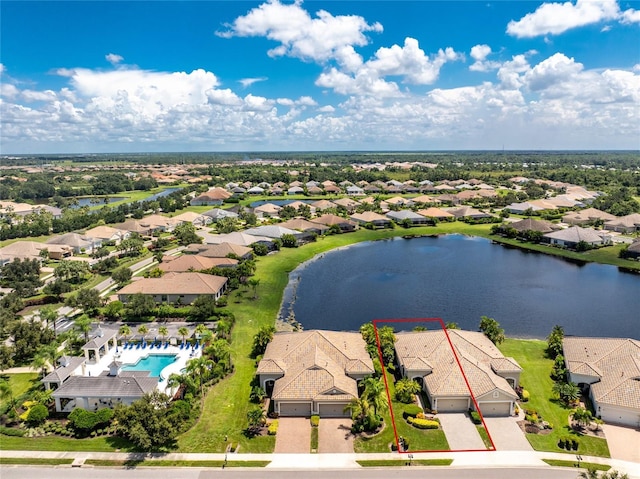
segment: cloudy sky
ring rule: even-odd
[[[494,0],[478,1],[199,1],[189,2],[93,1],[1,1],[0,98],[0,154],[171,151],[410,150],[490,149],[640,149],[640,1],[575,0],[562,3]]]

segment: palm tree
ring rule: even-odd
[[[582,479],[598,479],[600,478],[599,474],[597,470],[592,468],[588,468],[587,471],[584,471],[580,473],[578,477]]]
[[[188,362],[186,366],[186,370],[188,374],[195,378],[197,376],[199,379],[199,383],[201,396],[201,400],[204,402],[203,386],[205,381],[207,380],[212,369],[214,365],[213,361],[205,357],[200,357],[192,359]]]
[[[373,377],[368,377],[363,380],[364,388],[363,396],[364,396],[372,407],[376,416],[378,416],[378,412],[386,410],[388,407],[388,400],[385,386],[381,380]]]
[[[257,294],[257,290],[258,286],[260,283],[260,279],[254,278],[252,278],[248,280],[248,284],[252,287],[253,291],[253,298],[254,300],[258,298]]]
[[[80,332],[84,334],[84,338],[85,342],[88,342],[88,335],[91,330],[91,320],[88,315],[84,314],[74,320],[76,329]]]
[[[375,422],[371,420],[373,415],[374,415],[373,408],[365,397],[358,398],[353,398],[349,404],[343,410],[350,412],[353,421],[355,426],[360,426],[364,429],[369,429],[369,425]]]
[[[46,322],[47,326],[52,325],[53,326],[54,338],[56,337],[56,323],[58,316],[58,312],[49,306],[45,306],[40,309],[39,314],[40,318]]]
[[[182,343],[183,345],[185,341],[185,337],[189,335],[190,333],[188,329],[188,328],[183,326],[178,329],[178,334],[182,336]]]
[[[143,345],[146,341],[146,337],[145,337],[148,332],[149,331],[147,326],[144,324],[140,326],[139,326],[137,332],[142,335],[142,337]]]
[[[164,342],[165,337],[169,334],[168,328],[165,326],[161,326],[158,330],[158,331],[162,338],[162,342]]]
[[[191,375],[187,374],[180,374],[174,373],[169,376],[167,382],[167,386],[172,389],[182,387],[183,389],[182,398],[187,393],[194,394],[197,390],[196,385]]]
[[[13,395],[13,389],[8,380],[0,379],[0,398],[8,400],[9,406],[13,410],[16,415],[18,414],[16,407],[16,401]]]
[[[119,328],[119,334],[125,339],[125,343],[127,342],[127,338],[131,335],[131,329],[127,324],[123,325]]]
[[[208,330],[207,326],[205,324],[201,323],[197,325],[195,329],[195,332],[199,338],[203,338],[202,337]]]

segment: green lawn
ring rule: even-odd
[[[361,467],[400,467],[409,465],[409,463],[409,458],[401,460],[360,460],[356,461]],[[411,460],[410,464],[414,466],[449,466],[453,461],[453,459],[435,459],[417,460]]]
[[[72,463],[74,459],[56,458],[0,458],[0,464],[5,465],[53,465],[51,466],[60,465],[67,465]]]
[[[484,445],[487,449],[492,449],[493,447],[487,431],[484,426],[478,425],[476,427],[481,438],[482,438]]]
[[[105,437],[78,439],[66,438],[51,436],[33,438],[8,436],[0,435],[0,450],[23,450],[46,451],[87,451],[112,452],[117,450],[132,451],[131,444],[124,439],[117,437]]]
[[[522,340],[508,339],[498,347],[505,356],[515,358],[523,369],[520,382],[531,394],[530,401],[521,405],[525,408],[537,410],[542,418],[553,425],[553,432],[547,435],[531,434],[525,435],[534,449],[539,451],[566,452],[557,446],[558,439],[563,436],[568,436],[578,438],[580,444],[578,452],[583,455],[610,457],[609,450],[605,439],[582,435],[569,428],[568,423],[569,409],[553,396],[552,391],[553,382],[550,377],[553,361],[545,356],[546,341],[536,340]]]
[[[1,376],[4,379],[8,379],[14,399],[18,400],[24,394],[32,388],[37,387],[40,385],[38,373],[27,373],[5,374]],[[0,401],[0,410],[4,411],[7,403],[4,401]]]
[[[403,437],[407,440],[410,451],[446,451],[450,449],[444,433],[442,429],[432,430],[422,430],[409,425],[403,417],[403,413],[408,405],[392,400],[391,408],[393,411],[394,419],[397,430],[398,437]],[[384,452],[391,452],[389,445],[395,443],[395,439],[393,425],[391,420],[390,411],[383,414],[385,426],[382,432],[372,437],[358,437],[354,442],[354,452],[359,453]],[[394,393],[391,375],[387,372],[387,377],[391,396],[393,399]]]
[[[153,459],[143,460],[115,460],[87,459],[84,464],[101,467],[126,467],[130,468],[139,466],[150,467],[187,467],[216,468],[229,467],[248,467],[259,468],[266,467],[271,461],[237,461],[231,460],[226,462],[221,460],[196,460],[192,461],[186,460],[157,460]]]
[[[548,459],[543,459],[543,463],[544,462],[551,466],[560,467],[577,467],[577,461],[560,460]],[[579,465],[580,469],[591,469],[601,471],[608,471],[612,466],[607,465],[585,462],[580,462]]]

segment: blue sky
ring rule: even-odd
[[[111,2],[1,1],[0,81],[1,154],[166,151],[390,150],[495,149],[640,149],[640,1],[576,0],[562,3],[515,1],[223,1],[170,2],[110,1]]]

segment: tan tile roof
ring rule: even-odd
[[[227,258],[217,258],[188,254],[178,257],[167,257],[163,258],[163,262],[158,265],[159,269],[166,272],[185,272],[207,270],[216,267],[234,266],[238,264],[238,260]]]
[[[317,223],[323,224],[329,226],[333,225],[348,224],[356,227],[356,223],[350,220],[336,215],[330,214],[325,214],[321,216],[311,220],[312,222]]]
[[[634,339],[618,338],[565,337],[563,343],[564,355],[570,372],[598,377],[600,381],[591,385],[592,395],[598,403],[634,408],[640,410],[640,341]]]
[[[446,211],[439,208],[432,207],[425,209],[417,211],[422,215],[427,217],[438,218],[453,218],[454,215]]]
[[[230,254],[234,254],[241,258],[253,252],[253,250],[249,247],[239,245],[231,243],[223,242],[218,244],[190,244],[184,251],[187,253],[196,253],[202,256],[214,258],[222,258],[226,257]]]
[[[374,372],[372,362],[365,348],[365,344],[360,333],[353,333],[315,330],[312,331],[276,334],[268,346],[257,370],[258,374],[284,374],[276,381],[272,397],[276,400],[293,399],[347,401],[357,396],[357,382],[348,374],[370,374]]]
[[[102,239],[110,239],[114,237],[122,237],[128,234],[128,231],[123,230],[111,227],[104,225],[98,226],[88,230],[85,232],[85,236]]]
[[[120,295],[127,295],[141,293],[149,295],[166,294],[184,294],[195,295],[216,294],[223,288],[227,281],[226,277],[212,275],[200,273],[182,272],[183,273],[169,272],[158,278],[142,278],[127,285],[117,292]]]
[[[400,361],[409,371],[431,369],[431,373],[424,376],[424,381],[432,395],[441,396],[469,396],[469,391],[446,336],[443,330],[402,333],[396,333],[396,352]],[[499,350],[482,333],[459,330],[449,330],[448,334],[474,395],[478,397],[497,389],[515,398],[515,393],[504,378],[496,374],[499,371],[521,371],[520,365],[512,358],[505,358]]]
[[[370,211],[366,211],[362,213],[358,213],[351,215],[352,220],[367,222],[381,221],[386,222],[391,222],[388,218],[377,213]]]

